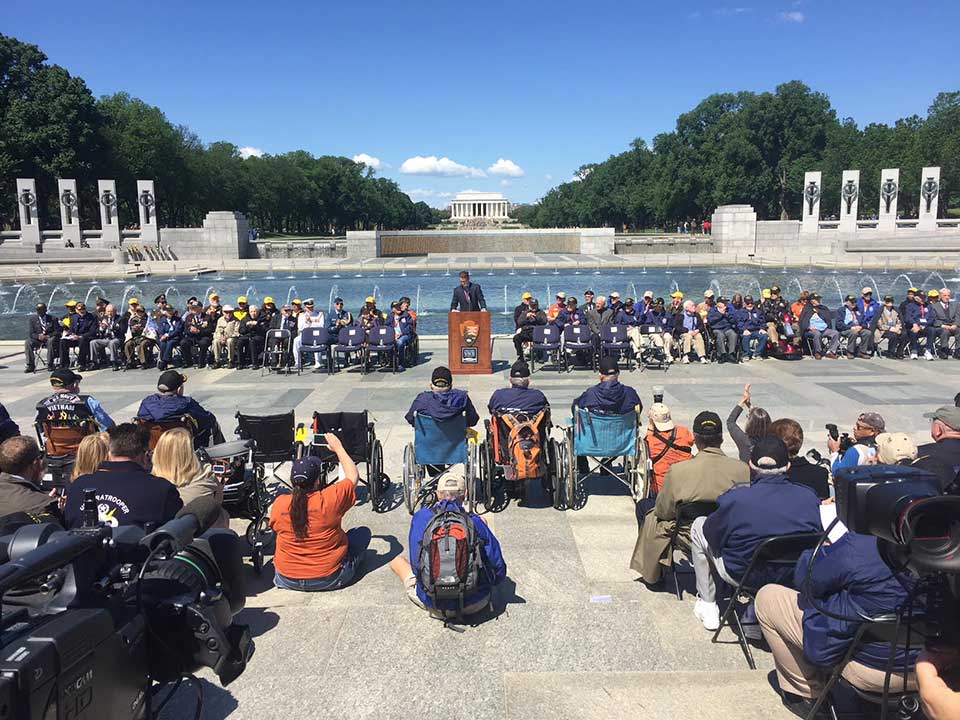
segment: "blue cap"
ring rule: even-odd
[[[313,484],[320,478],[322,470],[322,464],[319,458],[312,456],[304,457],[293,461],[290,476],[291,483],[295,486],[309,486]]]
[[[336,297],[334,300],[334,304],[341,303],[345,302],[344,301],[342,297]]]

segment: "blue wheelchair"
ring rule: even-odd
[[[575,407],[571,424],[563,429],[564,438],[559,447],[559,473],[564,492],[564,508],[575,510],[583,506],[580,500],[585,499],[584,481],[594,475],[611,475],[626,486],[635,502],[647,496],[649,489],[649,468],[647,447],[636,411],[623,415],[610,415],[600,414],[583,408]]]
[[[489,507],[493,501],[492,477],[482,478],[479,466],[479,458],[483,451],[477,432],[468,430],[464,413],[447,420],[440,421],[417,412],[414,416],[414,441],[405,446],[403,456],[403,492],[405,505],[411,515],[419,509],[434,505],[437,485],[437,476],[451,464],[464,464],[466,479],[465,509],[475,511],[477,503],[483,503]]]

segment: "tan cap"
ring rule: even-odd
[[[861,295],[864,295],[869,293],[872,294],[873,290],[869,287],[863,287],[861,291]]]
[[[463,464],[456,464],[449,467],[438,479],[437,490],[440,495],[446,493],[455,494],[462,498],[465,494],[466,490],[466,484],[465,469]]]
[[[675,425],[672,419],[670,407],[662,403],[654,403],[649,410],[649,416],[656,429],[660,431],[669,431],[674,429]]]
[[[878,461],[882,464],[895,464],[904,459],[915,460],[918,455],[918,448],[914,441],[905,433],[881,433],[876,437]]]
[[[715,292],[711,289],[709,289],[702,294],[706,298],[711,298],[715,297]]]
[[[560,299],[565,300],[566,298],[566,294],[564,291],[560,291],[556,293],[556,297]]]

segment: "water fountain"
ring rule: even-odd
[[[666,259],[667,257],[667,262],[665,271],[664,272],[669,275],[673,273],[671,263],[671,258],[670,254],[667,254]]]
[[[813,256],[809,256],[809,263],[808,268],[806,272],[808,274],[813,274],[814,269],[813,262]]]
[[[12,304],[8,313],[11,314],[15,314],[17,310],[17,304],[22,293],[25,291],[33,298],[32,306],[38,304],[41,300],[38,291],[32,285],[20,285],[14,297]],[[53,293],[56,294],[56,288]],[[52,300],[53,295],[51,295]]]
[[[168,286],[164,292],[164,294],[169,302],[176,307],[182,307],[183,304],[181,300],[182,296],[178,288],[174,286]],[[178,299],[177,302],[173,302],[170,297],[175,293]]]
[[[885,265],[883,273],[885,275],[889,273],[890,267],[890,256],[887,256],[885,261]]]
[[[636,299],[640,297],[636,288],[635,283],[631,282],[630,286],[632,293],[632,297]]]
[[[47,286],[47,284],[42,266],[38,264],[37,269],[40,276],[40,281],[37,286],[39,287],[43,287]]]
[[[711,280],[710,283],[709,288],[714,291],[716,297],[721,297],[722,293],[720,285],[717,280]]]
[[[693,274],[692,261],[692,257],[693,256],[688,253],[688,268],[686,272],[686,274],[690,275]]]
[[[574,275],[578,275],[581,274],[580,266],[580,262],[578,259],[575,264],[576,265],[576,269],[575,270]]]
[[[839,303],[840,306],[843,306],[845,296],[841,288],[839,283],[836,278],[832,278],[832,281],[834,284],[838,293]]]
[[[264,277],[265,280],[271,280],[275,279],[272,260],[271,259],[268,263],[267,273]]]
[[[783,266],[781,275],[782,274],[784,275],[788,274],[788,260],[787,256],[784,256]]]
[[[647,273],[647,271],[646,262],[644,258],[644,263],[641,272],[641,274],[646,275]]]
[[[296,279],[296,275],[292,267],[291,268],[288,275],[284,277],[286,278],[284,279],[294,280]]]
[[[380,277],[384,277],[385,273],[385,262],[381,261],[381,270],[379,276]],[[448,269],[447,275],[449,275],[449,271]]]
[[[511,257],[511,268],[509,274],[509,275],[513,276],[516,275],[515,266],[515,259]]]
[[[406,277],[407,275],[406,269],[406,265],[404,264],[401,266],[401,270],[400,277]]]
[[[873,292],[873,296],[875,300],[882,300],[882,296],[879,285],[875,279],[872,275],[867,275],[866,280],[869,284],[868,286],[872,288]]]
[[[69,286],[72,286],[76,284],[71,271],[68,275],[69,279],[67,283],[65,283]]]
[[[214,279],[219,281],[223,279],[223,277],[225,270],[225,261],[221,257],[220,267],[217,275]]]
[[[60,285],[56,285],[52,291],[46,304],[50,307],[54,307],[54,299],[58,292],[63,293],[69,299],[71,295],[67,289]]]
[[[105,290],[101,286],[97,285],[92,285],[87,292],[85,296],[84,303],[89,306],[90,302],[91,295],[93,295],[95,291],[98,291],[97,295],[93,297],[95,301],[97,297],[101,297],[107,294]]]
[[[374,297],[374,301],[377,302],[378,300],[379,290],[380,290],[378,285],[374,285],[373,291],[371,292],[371,296]]]
[[[289,305],[293,298],[297,297],[297,289],[295,285],[291,285],[288,289],[285,304]]]
[[[334,274],[333,275],[334,278],[341,278],[340,271],[341,268],[343,260],[337,262],[336,266],[336,270]]]
[[[200,300],[206,305],[209,301],[210,295],[218,293],[213,286],[208,286],[204,294],[203,298]]]
[[[555,268],[552,274],[554,275],[558,275],[560,274],[557,266],[555,264]]]
[[[927,286],[933,278],[939,279],[939,287],[935,289],[943,288],[947,285],[946,281],[943,277],[939,272],[931,272],[925,279],[922,283],[923,288]]]
[[[680,292],[679,286],[676,280],[671,280],[671,285],[670,292],[671,296],[673,293]]]
[[[712,255],[712,261],[711,266],[709,270],[709,274],[717,274],[718,271],[717,268],[718,265],[716,255],[714,252]]]
[[[902,277],[906,283],[908,288],[909,288],[914,286],[908,275],[904,274],[899,274],[893,281],[891,285],[891,292]]]
[[[117,306],[117,311],[121,314],[127,310],[128,304],[128,299],[138,293],[138,286],[134,284],[124,286],[121,302],[119,306]]]
[[[533,275],[538,275],[538,269],[539,259],[535,256],[533,260],[534,264],[531,273]]]
[[[800,281],[796,276],[788,282],[787,286],[788,290],[791,285],[795,284],[797,288],[797,293],[798,295],[803,292],[803,287]]]
[[[418,317],[427,316],[431,314],[429,311],[420,309],[421,287],[419,284],[416,289],[415,306],[415,311]]]
[[[624,263],[624,261],[621,257],[619,264],[619,273],[617,273],[621,275],[625,274]]]
[[[242,280],[246,280],[247,279],[248,269],[248,264],[249,263],[245,262],[243,264],[243,268],[241,277],[238,279]],[[314,277],[316,277],[315,274]]]
[[[509,310],[508,297],[508,292],[507,285],[503,285],[504,301],[504,309],[502,313],[505,317],[511,314],[511,311]]]
[[[859,268],[857,272],[858,275],[862,275],[864,272],[864,259],[862,255],[861,254]]]
[[[176,272],[176,265],[175,262],[172,266],[171,277],[167,278],[166,281],[173,282],[177,281]],[[124,281],[121,279],[117,281],[121,283]]]
[[[446,271],[444,275],[448,277],[451,275],[450,266],[450,261],[448,260],[447,262]]]
[[[260,297],[259,292],[254,285],[249,285],[244,292],[244,296],[248,297],[248,301],[253,297]],[[248,304],[253,305],[253,303],[251,302]]]
[[[338,296],[339,292],[338,284],[334,284],[331,288],[329,293],[328,302],[328,315],[332,310],[333,302],[334,298]]]

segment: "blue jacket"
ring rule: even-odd
[[[616,315],[613,324],[620,325],[634,326],[642,324],[641,316],[634,310],[628,313],[625,309],[621,309]]]
[[[632,387],[621,384],[617,379],[611,381],[601,382],[587,389],[574,401],[573,406],[592,410],[611,415],[624,415],[635,410],[638,406],[642,407],[642,403],[637,393]]]
[[[413,317],[407,312],[405,311],[398,315],[391,313],[390,318],[390,324],[400,336],[410,336],[413,332]]]
[[[158,339],[164,335],[168,335],[168,341],[179,341],[183,335],[183,320],[178,316],[171,318],[164,317],[157,323]]]
[[[895,612],[905,604],[915,581],[903,573],[894,573],[881,558],[875,537],[847,532],[835,543],[823,546],[813,563],[808,584],[804,585],[812,551],[807,551],[798,559],[793,583],[801,591],[799,603],[803,613],[803,652],[811,663],[829,668],[839,662],[848,649],[859,626],[857,621],[830,618],[815,608],[811,598],[830,613],[852,618],[862,614],[871,617]],[[866,645],[853,656],[856,661],[876,669],[885,669],[889,658],[889,643],[874,643]],[[901,672],[906,655],[904,648],[898,647],[894,672]],[[908,654],[911,668],[920,649],[918,641]]]
[[[464,606],[480,602],[489,595],[492,587],[506,579],[507,569],[499,542],[487,525],[476,514],[469,514],[481,544],[483,565],[486,571],[478,578],[478,589],[475,593],[464,598]],[[424,508],[415,513],[411,521],[408,543],[411,566],[415,574],[419,575],[419,557],[424,533],[431,519],[441,510],[464,510],[462,504],[455,500],[445,500],[430,508]],[[416,593],[425,606],[433,607],[432,601],[424,592],[418,578]],[[457,610],[457,601],[441,601],[440,610]]]
[[[345,327],[353,324],[352,320],[352,316],[350,312],[346,310],[342,310],[338,311],[334,310],[327,315],[327,329],[332,334],[335,340],[340,327]],[[350,321],[345,324],[339,322],[345,320]]]
[[[479,420],[479,416],[466,391],[454,387],[447,391],[438,393],[429,390],[422,392],[415,397],[405,417],[406,421],[413,427],[415,413],[423,414],[435,420],[441,421],[449,419],[463,412],[466,412],[466,422],[468,427],[473,427]]]
[[[665,311],[657,313],[651,309],[643,313],[641,320],[641,325],[652,325],[658,327],[661,332],[666,332],[672,325],[672,320]]]
[[[732,488],[717,498],[718,508],[708,516],[704,524],[704,533],[713,554],[721,557],[726,571],[734,578],[740,579],[758,546],[768,538],[781,535],[823,531],[820,513],[820,501],[810,487],[792,484],[785,474],[759,476],[751,485]]]
[[[932,324],[933,320],[933,314],[929,307],[916,302],[910,302],[906,307],[904,315],[904,321],[907,325],[911,326],[915,324],[923,328]]]
[[[524,413],[534,415],[549,405],[545,396],[539,389],[533,388],[508,387],[496,390],[492,395],[488,404],[488,409],[491,415],[499,411]]]
[[[191,397],[177,394],[167,395],[156,393],[143,399],[136,416],[156,422],[177,418],[185,414],[189,414],[198,422],[199,428],[198,435],[209,433],[217,424],[216,416],[206,410],[195,400]]]
[[[92,337],[96,334],[99,326],[99,319],[92,313],[88,312],[81,317],[78,313],[71,316],[71,324],[69,329],[66,334],[73,334],[83,337],[87,336]]]
[[[744,308],[739,311],[736,320],[736,326],[739,333],[748,332],[766,331],[766,321],[765,314],[755,306],[753,310],[749,310]]]
[[[880,309],[880,304],[876,299],[872,299],[869,304],[865,303],[863,297],[862,297],[857,300],[857,307],[859,311],[863,316],[866,324],[869,325],[872,321],[874,316]]]
[[[583,313],[579,308],[572,311],[565,309],[560,311],[553,323],[561,329],[576,322],[582,325],[586,326],[587,322]]]
[[[722,331],[730,329],[736,329],[736,319],[735,312],[729,309],[723,314],[718,308],[714,307],[708,311],[706,318],[706,322],[710,330],[717,330]]]
[[[71,484],[64,510],[65,525],[69,529],[79,527],[83,523],[82,508],[85,489],[95,489],[98,504],[99,521],[110,527],[132,525],[143,526],[147,524],[159,525],[172,519],[184,504],[176,487],[165,479],[151,475],[137,463],[125,461],[103,463],[95,473],[80,476]]]
[[[852,310],[845,304],[836,311],[836,329],[842,332],[848,329],[854,325],[858,325],[864,328],[869,327],[862,312],[857,309]],[[855,318],[855,322],[847,322],[847,315],[852,312]]]

